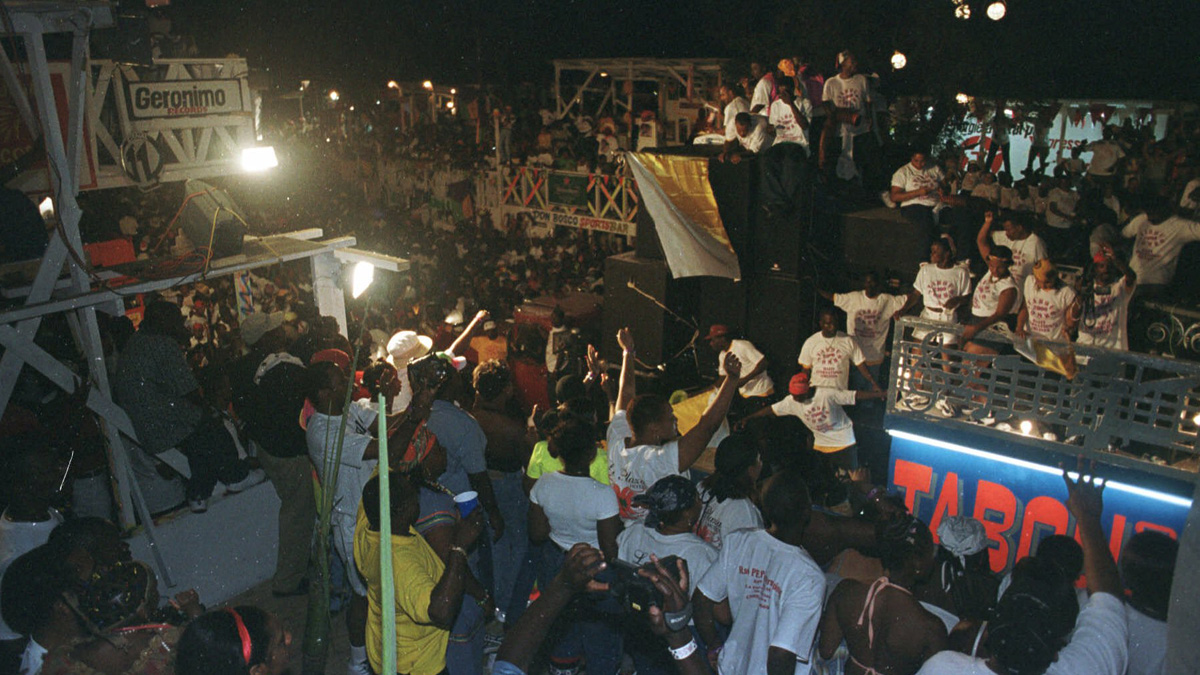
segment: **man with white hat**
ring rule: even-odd
[[[429,353],[432,348],[433,342],[431,338],[409,330],[402,330],[392,335],[387,344],[388,361],[396,368],[401,386],[400,393],[395,397],[392,408],[393,413],[405,410],[409,405],[412,399],[413,391],[408,378],[407,365],[412,361]]]

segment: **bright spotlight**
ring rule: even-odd
[[[958,93],[955,98],[956,102],[960,104],[965,105],[970,102],[970,97],[964,93]]]
[[[387,87],[391,89],[399,89],[399,85],[396,80],[391,80],[387,83]]]
[[[47,196],[38,205],[39,212],[43,219],[48,220],[54,217],[55,213],[55,209],[53,201],[51,197]]]
[[[264,147],[247,147],[242,150],[241,161],[242,169],[247,172],[260,172],[278,166],[278,162],[274,148],[270,146]]]
[[[340,94],[335,90],[331,90],[328,95],[331,102],[336,102],[340,99]]]
[[[1003,19],[1006,15],[1007,8],[1005,0],[995,0],[989,4],[986,10],[986,13],[989,19],[996,21]]]
[[[602,71],[598,75],[602,78],[606,78],[610,75],[605,71]]]
[[[1029,420],[1023,420],[1020,424],[1020,429],[1022,434],[1027,436],[1030,435],[1033,429],[1033,422]]]
[[[431,81],[427,80],[422,83],[422,87],[427,90],[432,90],[433,88],[433,84]]]
[[[457,92],[456,88],[451,88],[450,90],[450,94],[452,95],[456,95],[457,93]]]
[[[1200,413],[1197,413],[1192,419],[1193,424],[1197,426],[1200,426]]]
[[[895,51],[891,58],[891,64],[894,70],[899,70],[904,68],[907,64],[907,60],[906,55],[899,51]]]
[[[970,6],[964,3],[957,6],[955,10],[955,17],[959,19],[965,20],[969,19],[971,15],[971,11]]]
[[[352,297],[356,299],[370,286],[374,278],[375,266],[371,263],[363,261],[359,261],[355,265],[352,272]]]

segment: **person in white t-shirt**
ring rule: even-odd
[[[724,359],[727,354],[734,354],[742,365],[742,374],[738,381],[738,394],[731,406],[731,417],[739,418],[768,404],[774,392],[774,385],[767,371],[768,360],[750,341],[741,339],[731,339],[729,327],[721,324],[713,324],[705,338],[712,350],[718,353],[718,375],[725,376]]]
[[[802,372],[795,374],[789,383],[789,396],[756,414],[752,417],[774,417],[793,416],[799,418],[813,434],[813,448],[830,468],[832,473],[843,475],[859,467],[853,423],[842,407],[855,404],[860,400],[882,398],[886,393],[880,390],[866,391],[841,390],[811,385],[808,374]]]
[[[878,273],[871,271],[863,276],[863,290],[846,293],[832,293],[822,290],[817,292],[847,314],[846,331],[857,343],[864,357],[864,366],[877,383],[881,375],[881,367],[886,349],[886,343],[893,315],[904,303],[905,297],[882,292]],[[865,379],[856,383],[860,376],[855,371],[850,378],[850,386],[855,389],[863,389],[869,386]]]
[[[1127,675],[1160,675],[1165,672],[1164,664],[1167,647],[1167,618],[1179,547],[1177,540],[1159,531],[1147,529],[1132,536],[1122,549],[1119,569],[1125,588],[1129,591],[1125,605],[1128,628],[1129,665],[1126,671]]]
[[[871,100],[868,81],[865,76],[857,72],[858,64],[856,57],[850,51],[843,51],[838,56],[837,63],[839,74],[826,80],[822,97],[827,111],[826,124],[822,131],[818,156],[819,166],[823,171],[833,146],[829,138],[836,134],[841,143],[841,151],[836,163],[836,175],[843,180],[851,180],[861,174],[860,167],[869,146],[872,116],[870,112]]]
[[[1024,303],[1017,318],[1016,335],[1021,338],[1030,337],[1063,342],[1070,341],[1070,336],[1077,323],[1080,311],[1076,293],[1072,288],[1062,283],[1056,267],[1046,258],[1035,263],[1033,273],[1026,279],[1023,291]]]
[[[989,269],[979,280],[972,295],[971,316],[961,336],[966,351],[977,354],[998,354],[998,350],[990,343],[984,340],[976,341],[976,337],[983,331],[994,326],[1006,329],[1010,328],[1007,322],[1018,305],[1019,294],[1015,281],[1010,272],[1012,261],[1012,251],[1004,246],[991,246],[985,258]]]
[[[757,494],[756,483],[761,472],[762,464],[754,439],[744,433],[735,433],[722,440],[717,449],[714,460],[714,472],[702,481],[699,492],[702,509],[695,528],[696,534],[719,550],[726,534],[741,529],[761,529],[764,525],[761,513],[756,504]]]
[[[727,142],[736,140],[736,130],[735,121],[738,114],[744,112],[749,112],[749,104],[746,99],[736,94],[730,85],[721,85],[718,90],[718,97],[723,106],[723,119],[724,137]]]
[[[751,75],[755,79],[749,113],[766,117],[770,106],[777,97],[777,82],[774,71],[754,61],[751,65]]]
[[[619,501],[621,518],[627,525],[644,517],[645,509],[633,503],[635,498],[664,476],[681,474],[692,466],[706,448],[727,414],[742,372],[742,364],[734,354],[727,354],[723,362],[726,374],[717,390],[716,395],[695,426],[683,435],[679,435],[675,413],[667,398],[654,394],[637,396],[633,361],[635,354],[634,340],[627,327],[618,332],[618,344],[623,349],[622,365],[614,414],[606,433],[610,483]]]
[[[1128,350],[1128,307],[1137,284],[1137,275],[1122,261],[1115,254],[1111,244],[1101,244],[1100,251],[1094,256],[1092,266],[1092,288],[1082,295],[1077,343],[1119,350]]]
[[[1000,200],[1002,186],[998,184],[996,176],[990,171],[984,171],[981,175],[981,181],[970,191],[970,196],[987,202],[992,206],[998,205]]]
[[[1134,251],[1129,266],[1137,275],[1140,284],[1144,286],[1157,286],[1170,284],[1174,277],[1180,253],[1185,245],[1194,241],[1200,241],[1200,223],[1171,215],[1169,206],[1161,202],[1152,206],[1147,212],[1134,217],[1126,224],[1121,233],[1126,238],[1135,238]]]
[[[1118,142],[1113,139],[1114,133],[1112,127],[1106,126],[1103,131],[1103,139],[1089,143],[1084,149],[1093,153],[1087,168],[1087,176],[1091,181],[1099,183],[1111,183],[1120,169],[1120,163],[1126,154]]]
[[[1080,194],[1072,189],[1068,177],[1059,177],[1056,184],[1047,194],[1047,206],[1045,214],[1046,227],[1044,232],[1048,245],[1055,256],[1062,256],[1072,253],[1074,247],[1081,243],[1082,234],[1078,230],[1076,224],[1079,218],[1076,212],[1080,202]]]
[[[1037,260],[1048,258],[1047,246],[1038,235],[1033,233],[1026,214],[1011,212],[1003,212],[1000,218],[1003,231],[991,232],[995,219],[995,213],[990,211],[985,214],[984,220],[976,239],[976,244],[982,258],[986,260],[990,254],[990,250],[993,245],[1008,247],[1012,253],[1012,263],[1010,271],[1020,294],[1024,280],[1032,270],[1033,265]],[[1019,311],[1019,304],[1014,308],[1014,312]]]
[[[849,368],[852,363],[873,390],[881,390],[880,386],[865,366],[865,356],[855,339],[838,330],[837,316],[833,308],[823,308],[817,318],[820,331],[807,338],[799,354],[798,363],[805,372],[811,375],[814,386],[844,390],[848,388]]]
[[[582,419],[570,417],[561,422],[549,433],[548,444],[550,455],[561,460],[564,467],[561,471],[542,474],[530,491],[529,534],[531,541],[538,544],[550,539],[561,551],[568,551],[574,544],[582,542],[602,551],[609,560],[615,559],[617,551],[617,535],[621,528],[618,502],[612,489],[590,477],[590,467],[596,456],[593,426]]]
[[[784,80],[777,85],[778,97],[768,108],[768,120],[774,131],[774,141],[770,148],[762,153],[761,164],[760,206],[769,213],[784,213],[796,210],[811,201],[806,199],[811,183],[808,177],[808,161],[809,151],[808,130],[811,117],[811,106],[806,97],[794,97],[792,81]]]
[[[1034,213],[1036,209],[1036,202],[1034,194],[1030,189],[1028,183],[1023,180],[1015,183],[1013,187],[1008,189],[1002,188],[1000,204],[1001,209],[1025,213]]]
[[[943,238],[934,241],[930,246],[930,261],[921,264],[915,280],[903,306],[892,317],[897,319],[920,300],[924,306],[920,317],[929,321],[951,324],[959,323],[956,314],[959,307],[970,300],[971,283],[969,273],[965,267],[954,263],[948,241]],[[945,347],[957,344],[957,336],[951,333],[941,333],[936,340]],[[930,331],[919,329],[914,331],[913,338],[923,340]]]
[[[892,175],[889,197],[895,203],[900,205],[901,213],[908,220],[925,228],[926,237],[932,238],[936,231],[935,208],[940,204],[943,175],[938,167],[929,165],[927,154],[921,150],[912,154],[910,162],[901,167]]]
[[[800,543],[811,518],[812,505],[804,477],[794,468],[774,475],[766,484],[763,494],[763,514],[769,524],[768,530],[738,530],[727,535],[717,561],[700,581],[693,597],[696,629],[709,647],[710,658],[719,673],[808,675],[812,670],[815,644],[826,586],[824,573]],[[733,622],[727,638],[721,645],[714,616],[730,616]]]
[[[735,135],[733,139],[726,142],[718,160],[722,162],[729,161],[735,164],[739,163],[743,155],[753,155],[760,154],[770,148],[773,140],[768,131],[769,126],[766,118],[742,112],[735,116]]]
[[[1089,478],[1072,481],[1064,475],[1068,488],[1067,509],[1076,520],[1076,531],[1084,551],[1084,568],[1091,597],[1072,625],[1069,619],[1077,605],[1075,594],[1057,579],[1049,581],[1030,575],[1019,584],[1015,581],[1001,600],[980,641],[990,654],[987,659],[952,651],[942,651],[925,662],[918,675],[1006,674],[1016,672],[1041,673],[1048,675],[1123,675],[1129,663],[1128,628],[1121,581],[1100,522],[1102,507],[1101,489]],[[1084,469],[1080,460],[1079,473],[1083,475]]]

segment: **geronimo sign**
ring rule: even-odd
[[[181,81],[147,82],[129,82],[130,107],[132,116],[137,119],[166,118],[205,115],[232,114],[243,112],[240,80],[185,80]]]

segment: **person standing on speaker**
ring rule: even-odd
[[[825,308],[820,311],[818,323],[820,330],[807,339],[801,349],[798,362],[803,371],[811,376],[813,386],[841,390],[848,389],[849,367],[852,362],[872,391],[880,391],[881,387],[866,367],[864,354],[855,339],[837,329],[837,317],[833,308]]]
[[[618,498],[621,518],[627,526],[644,518],[647,509],[634,503],[634,499],[664,476],[681,474],[692,466],[704,451],[727,415],[742,373],[742,362],[732,353],[726,355],[722,364],[726,373],[713,400],[692,429],[680,436],[674,411],[667,399],[659,394],[636,395],[636,380],[633,361],[636,355],[634,340],[628,328],[621,328],[616,338],[623,352],[617,398],[613,405],[614,414],[607,431],[607,441],[610,482]]]
[[[784,79],[777,86],[779,98],[770,104],[768,121],[774,129],[775,141],[770,148],[762,153],[761,170],[762,207],[769,214],[795,212],[803,202],[803,192],[808,185],[808,163],[809,149],[808,130],[812,112],[811,104],[802,94],[799,98],[793,95],[793,83]]]
[[[735,164],[739,163],[743,155],[753,155],[763,153],[772,146],[773,138],[768,132],[769,126],[765,117],[744,112],[737,114],[734,122],[736,134],[734,138],[726,142],[722,152],[717,159],[722,162],[728,160]]]
[[[864,367],[878,383],[880,377],[886,342],[893,315],[904,303],[905,297],[882,292],[878,273],[871,271],[864,274],[862,290],[845,293],[833,293],[818,289],[819,294],[847,314],[847,333],[855,340],[864,357]],[[853,389],[866,389],[869,383],[856,371],[850,374],[850,383]]]
[[[734,421],[770,404],[774,391],[773,381],[767,372],[768,359],[749,341],[741,339],[731,339],[729,327],[719,324],[713,324],[705,338],[713,351],[718,353],[718,375],[726,376],[724,362],[727,355],[732,354],[738,358],[743,368],[743,373],[738,380],[738,394],[732,402],[730,416]]]

